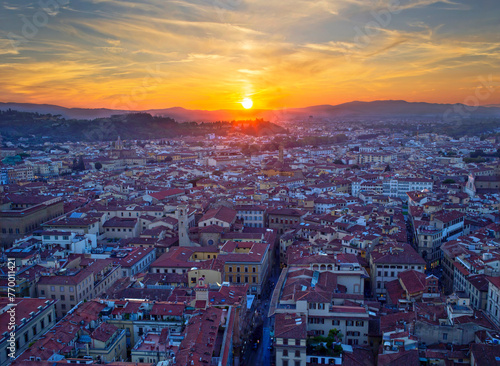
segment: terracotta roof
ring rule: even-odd
[[[200,222],[201,222],[212,219],[216,219],[224,222],[231,223],[235,220],[237,213],[238,212],[230,208],[224,206],[220,206],[220,207],[213,209],[211,209],[205,213],[199,221]]]
[[[306,339],[307,333],[307,320],[305,315],[300,314],[280,313],[275,314],[275,338],[298,339]]]

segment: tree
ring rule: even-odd
[[[83,156],[81,154],[78,159],[78,160],[75,158],[73,159],[72,170],[77,171],[81,171],[85,170],[85,164],[83,160]]]
[[[96,162],[94,165],[95,169],[98,170],[102,169],[102,164],[100,162]]]
[[[337,328],[333,328],[329,330],[328,336],[318,336],[311,338],[307,339],[307,345],[309,349],[318,354],[322,355],[337,356],[341,354],[343,350],[340,344],[343,337],[342,333]]]
[[[83,160],[83,156],[81,155],[80,154],[78,162],[77,169],[78,170],[82,171],[85,170],[85,164]]]
[[[447,178],[449,179],[445,179],[443,182],[443,184],[452,184],[456,183],[454,179],[453,179]]]
[[[334,164],[343,165],[344,165],[343,161],[340,159],[335,159],[334,162]]]
[[[390,172],[391,170],[390,165],[387,165],[384,171],[385,172]]]

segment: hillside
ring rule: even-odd
[[[133,111],[102,109],[67,108],[54,105],[21,103],[0,103],[0,111],[10,109],[25,112],[59,115],[67,119],[84,119],[107,118],[117,114],[136,113],[141,112],[157,116],[170,117],[179,122],[213,122],[218,121],[245,120],[259,118],[273,122],[287,119],[291,120],[302,119],[311,117],[330,119],[361,118],[382,117],[386,118],[409,117],[429,117],[442,118],[447,111],[462,107],[462,105],[426,103],[420,102],[408,102],[401,100],[386,100],[367,102],[355,101],[337,105],[321,105],[302,108],[286,108],[274,110],[251,109],[247,110],[217,110],[213,111],[203,110],[191,110],[179,107],[138,111]],[[475,108],[467,112],[472,117],[482,118],[487,117],[500,117],[500,106],[493,105]]]
[[[156,117],[146,113],[135,113],[119,115],[114,115],[108,118],[99,118],[91,120],[85,119],[73,119],[69,120],[56,115],[14,111],[0,111],[0,133],[5,140],[16,140],[20,138],[32,140],[59,141],[107,141],[114,140],[119,136],[125,140],[134,140],[168,138],[174,138],[180,136],[202,136],[207,134],[226,135],[232,133],[239,133],[256,136],[272,135],[287,132],[284,128],[263,120],[256,120],[210,123],[179,123],[169,117]]]

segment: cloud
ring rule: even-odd
[[[375,12],[388,11],[391,2],[387,0],[349,0],[329,1],[291,0],[284,2],[264,0],[150,0],[144,1],[94,0],[89,2],[72,2],[50,18],[46,26],[40,28],[35,36],[14,49],[6,36],[9,32],[22,34],[21,14],[29,19],[36,9],[26,1],[20,5],[7,4],[9,15],[0,15],[0,69],[4,77],[0,81],[0,88],[8,100],[52,103],[73,106],[109,107],[135,94],[148,77],[159,81],[152,87],[145,88],[143,99],[134,101],[135,108],[156,108],[180,105],[186,107],[216,109],[232,106],[247,95],[254,95],[256,104],[262,107],[299,106],[311,104],[344,102],[353,99],[404,98],[405,93],[424,100],[457,97],[459,92],[453,85],[463,83],[467,89],[477,73],[488,73],[499,67],[499,47],[496,24],[491,18],[494,11],[467,3],[467,17],[481,24],[471,31],[463,25],[465,2],[457,0],[400,0],[400,6],[392,15],[387,25],[373,17]],[[370,33],[364,39],[356,30]]]

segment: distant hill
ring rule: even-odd
[[[114,140],[119,136],[125,140],[136,140],[170,138],[181,136],[203,136],[207,134],[224,135],[237,133],[254,136],[266,136],[287,132],[284,128],[273,123],[262,120],[253,120],[229,122],[207,123],[179,123],[169,117],[156,116],[146,113],[131,113],[103,118],[90,119],[66,119],[58,115],[15,111],[9,110],[0,112],[0,134],[7,140],[17,140],[21,138],[36,141],[107,141]]]
[[[420,102],[407,102],[403,100],[387,100],[383,101],[375,101],[369,102],[355,101],[334,106],[330,105],[322,105],[288,110],[289,114],[311,115],[315,117],[336,117],[340,118],[345,117],[389,117],[418,116],[422,117],[441,116],[450,109],[452,110],[455,106],[460,107],[464,105],[459,104],[455,105],[451,104],[440,104]],[[473,116],[477,116],[500,117],[500,108],[496,107],[479,107],[469,113]]]
[[[66,108],[54,105],[21,103],[0,103],[0,111],[9,109],[26,112],[60,115],[67,119],[85,119],[108,118],[113,115],[142,112],[157,116],[170,117],[179,122],[188,122],[192,121],[203,122],[242,120],[260,118],[273,122],[288,119],[320,118],[334,119],[338,118],[399,117],[442,117],[446,111],[463,105],[426,103],[420,102],[408,102],[401,100],[387,100],[367,102],[355,101],[337,105],[320,105],[301,108],[287,108],[276,110],[262,110],[257,109],[243,110],[217,110],[213,111],[201,110],[191,110],[178,107],[140,111],[132,111],[105,109]],[[468,112],[473,117],[500,117],[500,106],[493,105],[480,107]]]

